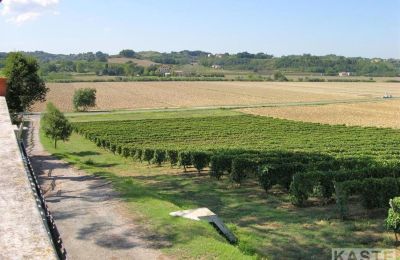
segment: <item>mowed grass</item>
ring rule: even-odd
[[[54,149],[51,142],[42,135],[42,142],[49,151],[59,157],[90,173],[103,176],[111,181],[132,212],[132,218],[146,226],[160,242],[166,252],[179,258],[224,259],[244,259],[259,256],[265,256],[269,259],[330,259],[331,247],[393,247],[393,236],[385,231],[383,225],[384,211],[371,215],[360,208],[356,220],[342,221],[338,220],[334,205],[297,208],[292,206],[286,193],[276,189],[267,194],[253,181],[248,181],[238,188],[225,178],[220,181],[211,180],[206,171],[199,175],[192,170],[184,174],[181,169],[167,165],[160,167],[151,166],[126,159],[99,148],[91,142],[74,133],[69,142],[59,144],[58,149]],[[219,215],[239,237],[239,244],[235,246],[229,244],[209,225],[205,223],[170,217],[169,212],[197,207],[208,207]],[[154,118],[165,117],[154,113]],[[153,117],[147,113],[147,118]],[[143,114],[136,117],[142,118]]]
[[[101,121],[112,121],[133,120],[156,119],[181,118],[213,117],[224,116],[241,115],[242,113],[238,111],[231,110],[225,109],[163,109],[161,110],[124,111],[104,112],[99,112],[69,113],[66,114],[71,122]]]

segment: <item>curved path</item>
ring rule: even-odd
[[[78,170],[64,162],[52,156],[44,150],[39,140],[39,116],[31,116],[31,123],[27,140],[27,148],[35,171],[38,176],[48,204],[62,237],[69,259],[167,259],[159,250],[160,244],[151,241],[152,237],[132,222],[123,203],[119,200],[117,195],[112,189],[109,183],[102,179]]]

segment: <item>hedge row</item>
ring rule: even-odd
[[[293,204],[298,205],[303,205],[310,195],[314,193],[317,189],[319,193],[324,199],[331,199],[335,191],[335,183],[356,180],[362,180],[368,178],[376,178],[376,179],[388,177],[396,178],[400,176],[400,167],[396,164],[389,165],[380,166],[376,165],[365,168],[348,170],[330,171],[297,172],[293,177],[290,187],[290,192]]]
[[[348,205],[347,207],[348,198],[353,195],[359,195],[363,206],[368,209],[379,208],[386,208],[389,206],[388,201],[393,198],[400,195],[400,178],[386,177],[384,178],[368,178],[360,180],[352,180],[341,182],[335,183],[336,193],[336,201],[341,217],[344,218],[348,215]]]
[[[165,162],[170,162],[171,166],[176,165],[182,166],[186,172],[187,167],[194,166],[199,172],[210,165],[210,175],[219,180],[223,175],[227,175],[234,182],[240,184],[250,176],[257,177],[260,185],[267,191],[273,186],[278,184],[290,191],[293,204],[302,205],[312,195],[316,193],[327,200],[332,198],[336,191],[336,199],[339,204],[344,200],[340,199],[347,193],[339,192],[335,183],[353,182],[353,188],[349,188],[350,192],[366,178],[370,179],[394,178],[400,177],[400,167],[399,163],[383,164],[360,158],[336,158],[319,154],[292,153],[276,151],[272,152],[238,150],[192,151],[125,147],[108,141],[86,132],[79,132],[97,144],[97,145],[127,158],[130,157],[137,160],[159,165]],[[377,203],[364,202],[365,207],[375,207]],[[383,188],[382,193],[388,192]]]

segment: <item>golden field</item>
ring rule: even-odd
[[[274,117],[299,121],[323,123],[330,124],[339,124],[365,126],[389,127],[396,128],[400,128],[400,100],[385,100],[374,102],[367,102],[344,104],[334,104],[314,106],[277,107],[254,108],[242,109],[241,111],[246,113]]]
[[[50,90],[47,96],[47,100],[52,102],[63,111],[72,111],[72,97],[75,89],[88,87],[97,89],[97,105],[96,110],[138,109],[143,108],[167,108],[238,106],[287,105],[318,102],[327,103],[341,101],[350,102],[361,100],[371,100],[381,97],[387,92],[395,96],[400,96],[400,83],[361,83],[315,82],[98,82],[94,83],[85,82],[83,83],[47,83]],[[38,103],[33,106],[33,111],[44,111],[45,103]]]

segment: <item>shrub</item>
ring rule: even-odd
[[[122,155],[122,147],[118,145],[116,150],[117,154]]]
[[[143,150],[141,149],[137,149],[135,154],[135,158],[139,160],[141,163],[143,159]]]
[[[150,149],[144,149],[142,153],[142,158],[143,160],[148,162],[149,165],[154,156],[154,150]]]
[[[261,166],[259,171],[258,174],[258,179],[261,186],[266,192],[273,186],[271,175],[271,172],[273,172],[269,170],[272,168],[268,165],[265,165]]]
[[[254,173],[256,169],[256,164],[251,160],[247,158],[237,157],[232,160],[232,170],[230,175],[231,179],[231,180],[240,185],[243,181],[250,173]]]
[[[315,179],[311,177],[313,176],[311,172],[307,174],[295,174],[293,177],[293,181],[290,186],[290,190],[291,200],[293,204],[299,206],[303,206],[305,202],[313,191],[313,190],[315,183]]]
[[[184,167],[184,171],[186,172],[188,166],[191,165],[191,157],[190,152],[183,151],[179,153],[179,164]]]
[[[399,234],[400,232],[400,197],[396,197],[392,199],[391,199],[389,203],[390,207],[388,211],[388,215],[385,221],[385,225],[388,230],[392,230],[395,234],[396,242],[400,241],[399,240],[397,234]]]
[[[111,144],[110,147],[111,152],[114,154],[116,153],[117,148],[116,144]]]
[[[191,155],[191,162],[193,166],[197,169],[199,174],[200,174],[201,170],[207,166],[208,166],[209,162],[209,154],[208,154],[205,152],[192,152]]]
[[[166,152],[163,150],[155,150],[154,152],[154,156],[152,160],[153,162],[154,163],[158,165],[159,166],[161,166],[162,162],[164,162],[166,158]]]
[[[177,164],[178,162],[178,151],[174,150],[168,150],[167,153],[167,157],[170,162],[171,166],[171,167]]]
[[[123,157],[128,158],[130,155],[130,149],[126,147],[122,148],[122,155]]]
[[[75,110],[78,111],[82,111],[80,110],[86,111],[88,107],[94,107],[96,102],[96,89],[90,88],[82,88],[84,89],[79,89],[75,90],[73,98],[73,105]]]
[[[132,148],[131,147],[129,156],[133,159],[137,158],[136,157],[136,148]]]
[[[210,173],[211,177],[214,177],[219,180],[225,172],[229,173],[231,172],[232,162],[232,156],[224,154],[219,154],[211,156],[210,160],[211,168]]]

